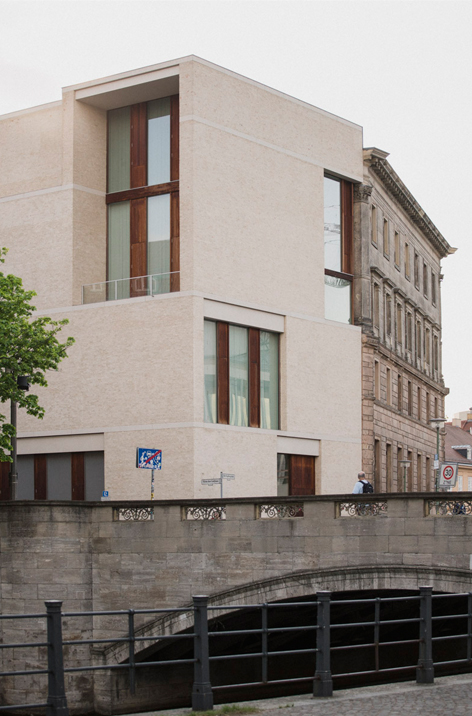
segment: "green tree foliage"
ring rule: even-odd
[[[29,414],[42,419],[45,411],[39,404],[38,395],[17,388],[17,376],[27,376],[31,385],[47,386],[46,371],[57,370],[59,364],[67,355],[67,350],[75,341],[70,336],[63,344],[58,340],[57,335],[69,320],[53,321],[49,317],[30,318],[36,308],[29,303],[37,293],[24,290],[21,278],[0,272],[0,402],[14,401]],[[14,433],[14,427],[0,413],[0,461],[12,461],[7,452],[11,451],[11,438]],[[0,262],[4,263],[7,249],[3,248],[0,252]]]

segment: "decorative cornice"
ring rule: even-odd
[[[354,184],[354,202],[359,202],[368,203],[370,199],[373,189],[372,185],[366,184]]]
[[[391,196],[395,198],[410,218],[419,228],[442,258],[456,252],[456,248],[451,247],[405,185],[386,159],[388,153],[375,148],[366,148],[364,152],[364,163],[369,166],[381,181]]]

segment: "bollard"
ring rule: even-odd
[[[416,671],[416,682],[419,684],[427,684],[434,683],[434,665],[432,657],[432,587],[420,587],[420,612],[419,655],[418,665]]]
[[[316,597],[318,602],[317,625],[318,623],[317,637],[316,668],[313,685],[313,695],[316,697],[327,697],[332,696],[333,688],[332,677],[330,667],[330,591],[322,591],[317,593]]]
[[[208,615],[207,607],[208,603],[208,596],[193,596],[194,610],[194,657],[196,660],[194,666],[194,680],[192,694],[192,711],[205,711],[213,709],[213,697],[210,680],[209,663]]]
[[[48,683],[47,716],[69,716],[69,712],[65,690],[63,656],[62,627],[62,618],[61,611],[62,601],[53,600],[45,602],[47,613],[48,668]]]

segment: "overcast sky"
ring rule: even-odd
[[[447,417],[472,406],[472,372],[468,362],[472,342],[467,297],[471,282],[472,251],[471,234],[471,182],[467,168],[472,165],[471,87],[472,83],[472,2],[416,0],[373,1],[303,0],[220,0],[208,2],[197,0],[114,0],[0,1],[0,114],[61,99],[61,87],[191,54],[195,54],[362,125],[364,129],[364,146],[376,146],[390,153],[389,161],[450,244],[458,248],[457,253],[443,261],[443,373],[451,394],[446,400]]]

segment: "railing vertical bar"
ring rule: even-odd
[[[208,596],[193,596],[194,614],[194,656],[195,660],[194,671],[194,680],[192,694],[192,710],[197,711],[205,711],[213,709],[213,695],[210,680],[209,657],[208,618]]]
[[[380,631],[380,611],[381,599],[377,598],[375,602],[375,614],[374,621],[375,623],[374,627],[375,661],[375,671],[380,671],[379,658],[379,653]]]
[[[432,657],[432,586],[420,587],[420,609],[419,658],[416,673],[416,683],[434,683],[434,665]]]
[[[472,659],[472,592],[468,592],[467,601],[468,609],[467,607],[468,616],[467,625],[468,623],[467,630],[467,660],[470,662]]]
[[[264,603],[261,610],[262,624],[262,682],[267,684],[268,678],[268,608],[267,603]]]
[[[330,597],[331,593],[328,591],[319,591],[316,596],[318,604],[317,611],[317,625],[318,623],[317,638],[316,669],[313,684],[313,695],[316,697],[323,697],[332,696],[333,690],[333,685],[330,667]]]
[[[57,600],[45,601],[47,613],[48,669],[49,670],[48,679],[47,716],[69,716],[69,712],[65,690],[63,655],[62,622],[62,615],[61,613],[62,601]]]
[[[134,624],[134,610],[130,609],[128,612],[128,629],[129,651],[129,684],[130,694],[133,695],[135,694],[135,678],[136,674],[135,665],[135,647]]]

